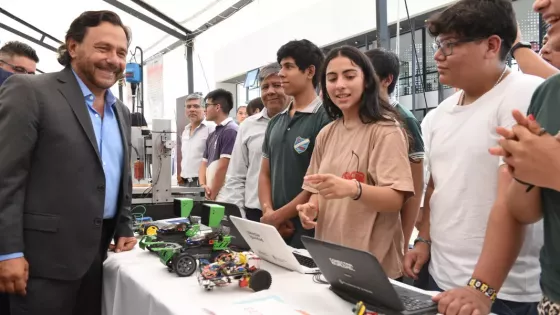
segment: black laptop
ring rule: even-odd
[[[386,314],[437,314],[437,304],[432,301],[430,295],[423,294],[391,283],[382,268],[378,260],[370,253],[322,241],[302,235],[302,242],[326,279],[331,285],[330,289],[344,300],[352,303],[363,302],[370,311]]]

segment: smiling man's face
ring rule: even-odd
[[[548,32],[548,40],[547,45],[551,45],[551,49],[555,51],[560,51],[560,0],[535,0],[533,6],[534,11],[542,14],[542,17],[545,22],[550,25]]]

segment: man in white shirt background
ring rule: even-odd
[[[217,200],[236,204],[249,220],[260,222],[262,212],[258,196],[258,184],[262,155],[262,146],[267,125],[271,118],[286,108],[290,101],[290,97],[285,94],[282,85],[282,81],[278,74],[281,68],[277,63],[260,69],[259,80],[261,91],[261,97],[264,104],[263,110],[245,119],[239,128],[226,178],[226,184]]]
[[[538,254],[543,242],[542,223],[537,223],[517,235],[525,240],[518,259],[497,296],[490,286],[473,273],[483,247],[488,242],[498,242],[493,253],[507,248],[512,243],[502,237],[513,223],[501,220],[500,212],[508,211],[503,200],[508,186],[512,179],[499,158],[489,154],[488,149],[496,145],[500,137],[495,130],[499,126],[510,128],[516,123],[511,114],[514,108],[526,113],[533,93],[543,79],[511,71],[504,62],[516,38],[517,24],[511,1],[507,0],[484,1],[474,0],[461,0],[428,20],[428,29],[435,38],[435,56],[441,83],[460,89],[431,112],[429,122],[423,125],[430,175],[424,203],[424,213],[415,246],[405,256],[404,268],[408,276],[415,278],[429,257],[429,290],[441,291],[466,286],[475,298],[495,299],[491,311],[496,314],[535,314],[537,302],[542,298],[539,284],[540,268]],[[460,310],[446,302],[445,293],[438,298],[439,313],[458,314]],[[496,264],[494,270],[505,269]],[[471,313],[461,308],[461,314]]]
[[[208,137],[215,129],[215,123],[211,122],[205,120],[204,110],[202,104],[202,95],[198,93],[194,93],[187,96],[185,108],[185,114],[189,121],[182,134],[182,142],[181,151],[182,155],[181,166],[181,173],[177,176],[178,185],[189,187],[198,187],[199,183],[198,172],[203,159],[203,155]]]

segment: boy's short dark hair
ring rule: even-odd
[[[39,58],[35,50],[30,46],[24,43],[17,41],[10,41],[0,48],[0,56],[5,55],[9,57],[18,56],[25,57],[37,63],[39,62]]]
[[[502,44],[500,56],[502,61],[505,60],[517,36],[517,21],[511,0],[461,0],[433,16],[427,22],[428,30],[432,36],[436,37],[442,34],[454,34],[460,37],[468,39],[484,39],[497,34],[502,40]]]
[[[257,109],[258,109],[260,113],[263,110],[264,106],[263,102],[261,97],[258,97],[253,99],[247,104],[247,108],[246,109],[249,116],[255,114]]]
[[[212,99],[213,103],[220,104],[222,110],[225,114],[229,114],[230,112],[233,107],[233,97],[232,93],[224,89],[216,89],[216,90],[209,92],[204,99],[206,103],[208,99]]]
[[[376,73],[380,80],[388,79],[392,74],[392,81],[388,88],[388,93],[391,94],[394,92],[398,79],[400,72],[400,61],[398,56],[394,52],[386,50],[382,48],[378,48],[367,51],[365,54],[368,58],[372,64]]]
[[[314,88],[318,86],[319,80],[321,74],[319,73],[324,60],[324,55],[320,48],[308,40],[304,39],[300,40],[296,40],[288,42],[279,49],[277,53],[277,62],[280,63],[285,58],[292,57],[301,72],[313,65],[315,68],[315,74],[312,80]]]

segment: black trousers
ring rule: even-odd
[[[305,247],[302,242],[301,239],[302,236],[308,236],[313,238],[315,234],[315,229],[307,230],[302,227],[301,222],[298,215],[298,217],[292,218],[291,220],[293,224],[295,230],[292,236],[289,237],[284,239],[286,243],[287,244],[292,247],[298,249],[305,249]]]
[[[27,284],[27,296],[10,295],[10,305],[11,315],[101,315],[102,311],[102,296],[103,262],[107,256],[107,250],[106,245],[114,228],[114,220],[104,220],[102,230],[102,238],[99,250],[91,266],[84,276],[80,279],[72,281],[67,281],[34,277],[30,277]]]
[[[262,216],[262,211],[263,210],[244,207],[245,213],[247,219],[252,221],[259,222]]]

